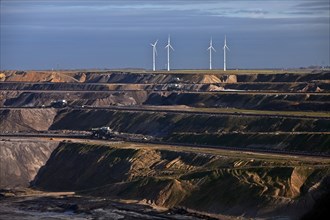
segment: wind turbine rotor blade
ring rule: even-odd
[[[212,47],[212,49],[215,53],[217,51]]]
[[[158,42],[158,38],[154,44],[156,46]]]
[[[174,48],[170,45],[169,46],[174,52]]]

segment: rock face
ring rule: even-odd
[[[301,210],[307,211],[311,209],[315,199],[329,191],[326,181],[330,174],[329,165],[320,163],[316,165],[314,162],[258,159],[242,158],[199,152],[158,149],[150,147],[137,147],[120,144],[109,146],[92,145],[69,143],[62,143],[52,154],[45,166],[41,169],[33,182],[34,187],[45,190],[72,191],[79,191],[85,194],[100,196],[108,196],[112,198],[140,200],[152,204],[168,207],[181,206],[207,212],[238,216],[255,217],[264,217],[284,214],[293,217],[298,217],[304,214]]]
[[[4,188],[25,187],[29,186],[31,180],[33,180],[40,167],[43,166],[48,159],[52,151],[57,147],[58,143],[56,142],[52,142],[36,141],[30,142],[26,140],[16,140],[13,139],[9,140],[0,140],[0,188]]]
[[[9,131],[42,131],[46,130],[50,127],[57,112],[56,109],[52,109],[48,108],[49,109],[10,109],[0,110],[0,132]]]

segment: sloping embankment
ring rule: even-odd
[[[82,105],[107,107],[111,105],[140,105],[145,101],[148,96],[147,92],[143,91],[139,91],[131,92],[132,91],[125,92],[113,91],[110,93],[103,93],[91,91],[85,92],[63,92],[59,91],[37,92],[17,92],[15,96],[8,92],[4,91],[0,91],[0,95],[4,96],[4,101],[0,102],[4,106],[23,107],[33,107],[50,106],[53,101],[61,100],[63,99],[67,100],[70,106],[82,106]]]
[[[61,90],[68,91],[114,91],[112,90],[121,91],[141,91],[145,90],[154,91],[168,91],[172,90],[189,91],[200,91],[204,92],[211,91],[239,90],[252,91],[284,92],[330,92],[330,84],[325,82],[285,82],[281,83],[265,82],[253,82],[227,83],[229,82],[221,83],[189,83],[191,82],[183,83],[168,83],[164,84],[154,83],[143,84],[113,83],[109,84],[103,83],[60,83],[28,82],[30,83],[22,82],[18,82],[10,82],[0,83],[1,90],[26,90],[33,91],[48,90],[61,91]]]
[[[168,113],[136,112],[109,110],[61,110],[55,118],[50,130],[89,130],[96,127],[108,126],[116,131],[125,133],[149,135],[162,138],[164,141],[185,143],[192,144],[202,144],[218,146],[246,148],[256,148],[272,150],[281,150],[305,152],[309,152],[313,153],[318,152],[329,154],[330,135],[326,133],[330,125],[330,120],[325,118],[318,119],[312,118],[293,118],[273,116],[261,117],[263,116],[249,116],[211,115]]]
[[[298,82],[325,81],[330,80],[330,73],[327,71],[293,72],[282,73],[281,71],[275,71],[271,73],[263,73],[259,71],[245,71],[230,71],[230,73],[224,74],[223,72],[220,74],[215,72],[206,73],[202,71],[192,71],[189,73],[175,73],[171,72],[170,74],[160,73],[155,74],[153,73],[137,73],[117,71],[82,72],[76,71],[6,71],[3,73],[4,77],[0,78],[4,81],[31,82],[73,82],[96,83],[169,83],[178,82],[205,83],[224,83],[247,82]]]
[[[264,94],[260,93],[256,94],[250,93],[228,92],[196,93],[184,93],[176,91],[157,92],[145,91],[123,91],[99,92],[88,91],[62,92],[42,91],[16,92],[0,91],[0,96],[4,97],[0,105],[6,106],[19,107],[23,106],[28,107],[40,107],[43,105],[48,106],[54,101],[65,99],[70,106],[81,106],[83,105],[101,107],[108,107],[112,105],[122,105],[126,106],[135,105],[185,105],[195,107],[239,108],[245,109],[268,110],[291,111],[327,111],[330,107],[330,95],[326,93],[320,94]]]
[[[2,139],[4,140],[0,140],[0,188],[5,188],[26,187],[30,185],[30,181],[34,179],[40,167],[44,165],[48,159],[52,151],[58,146],[58,142],[49,142],[33,140],[34,141],[15,139],[8,140]]]
[[[50,129],[53,130],[61,129],[76,130],[88,130],[94,127],[108,126],[117,131],[122,132],[146,134],[166,134],[174,132],[208,133],[234,132],[236,131],[245,132],[327,132],[330,126],[330,118],[301,118],[297,117],[293,118],[274,115],[273,116],[253,115],[239,115],[239,118],[235,115],[215,115],[183,113],[167,112],[149,112],[129,110],[124,111],[107,109],[80,109],[76,110],[68,109],[63,109],[58,112]]]
[[[9,131],[7,132],[28,131],[43,131],[48,130],[52,123],[57,113],[57,109],[51,109],[8,109],[0,110],[0,132],[4,132]]]
[[[112,198],[140,200],[152,204],[168,207],[181,206],[206,212],[249,217],[262,217],[278,215],[295,217],[299,217],[312,208],[315,199],[329,192],[329,186],[330,172],[328,163],[319,161],[302,161],[282,159],[252,158],[247,155],[239,158],[232,156],[199,152],[165,150],[149,147],[122,146],[124,144],[106,146],[66,143],[62,143],[52,154],[45,167],[41,168],[32,185],[43,190],[76,191],[85,194],[100,196],[108,196]]]
[[[150,93],[150,94],[144,104],[149,105],[184,105],[196,107],[208,107],[231,108],[253,109],[258,110],[267,110],[290,111],[294,110],[297,111],[328,111],[330,108],[330,104],[329,95],[325,94],[320,95],[316,94],[308,95],[310,94],[250,94],[252,93],[245,94],[234,92],[229,94],[220,92],[216,93],[188,93],[172,92],[170,93],[165,93],[161,94],[157,93]]]

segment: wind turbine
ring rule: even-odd
[[[171,46],[170,41],[170,34],[168,37],[168,44],[164,47],[167,48],[167,71],[170,71],[170,47],[174,52],[174,48]]]
[[[211,51],[210,52],[210,53],[209,57],[210,55],[209,66],[210,64],[209,69],[212,70],[212,49],[215,53],[216,51],[213,46],[212,43],[212,39],[211,37],[210,44],[210,45],[207,50]]]
[[[152,43],[150,44],[153,48],[152,52],[153,50],[153,71],[157,70],[156,69],[156,64],[155,60],[157,55],[157,51],[156,46],[158,42],[158,41],[157,39],[153,45]]]
[[[226,49],[229,50],[228,46],[227,48],[226,39],[226,35],[225,37],[223,51],[224,49],[224,71],[226,71]]]

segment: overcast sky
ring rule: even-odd
[[[166,52],[165,47],[168,34],[171,35],[172,45],[175,50],[171,55],[171,68],[180,69],[208,68],[209,56],[207,49],[211,35],[213,39],[213,44],[217,52],[213,56],[213,68],[223,68],[223,43],[225,34],[229,48],[227,68],[280,68],[297,67],[313,65],[330,65],[329,50],[329,0],[212,0],[153,0],[90,1],[76,0],[42,0],[37,1],[21,0],[1,0],[1,31],[0,35],[1,69],[40,69],[109,68],[152,68],[152,48],[149,44],[159,39],[158,45],[157,69],[164,69],[166,62]]]

